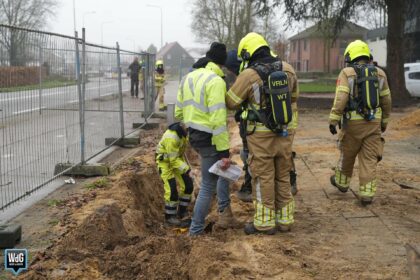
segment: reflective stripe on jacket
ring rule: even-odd
[[[224,74],[220,68],[214,62],[209,62],[205,68],[200,68],[186,75],[181,82],[178,92],[175,113],[176,118],[181,120],[189,127],[194,129],[212,134],[212,144],[216,146],[216,151],[222,151],[229,150],[229,140],[227,128],[227,114],[225,102],[226,84],[222,78]]]
[[[174,161],[178,158],[183,158],[187,143],[186,137],[179,137],[176,131],[167,129],[163,135],[156,149],[157,159],[170,161],[168,162]]]
[[[336,124],[340,121],[349,102],[350,96],[355,96],[354,87],[357,75],[353,67],[345,67],[340,73],[338,77],[335,96],[334,103],[329,116],[329,124]],[[387,123],[391,112],[391,93],[388,84],[386,75],[384,71],[377,67],[378,74],[379,86],[380,107],[376,109],[375,118],[375,122],[380,120],[384,123]],[[363,116],[354,111],[350,111],[346,117],[350,117],[350,121],[360,120],[364,120]]]

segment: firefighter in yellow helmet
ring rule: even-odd
[[[193,181],[189,174],[191,169],[185,158],[185,151],[187,144],[187,135],[185,127],[181,123],[177,122],[170,125],[163,135],[156,149],[156,160],[160,176],[163,181],[164,185],[165,213],[165,220],[168,225],[172,226],[189,227],[190,221],[181,219],[187,216],[187,208],[191,200],[191,195],[193,191]],[[179,186],[179,192],[177,186],[177,182]]]
[[[156,61],[155,76],[155,82],[156,92],[158,96],[159,104],[159,110],[163,112],[166,108],[164,101],[165,87],[164,89],[165,81],[165,76],[164,65],[162,60],[158,60]]]
[[[335,175],[331,176],[331,184],[343,192],[348,192],[356,156],[358,157],[359,165],[359,199],[363,205],[371,203],[375,194],[377,186],[376,167],[382,156],[383,143],[381,139],[381,132],[385,131],[389,120],[391,109],[391,95],[386,76],[383,70],[370,64],[370,51],[368,45],[359,39],[350,43],[344,52],[345,62],[349,64],[340,73],[338,77],[334,103],[329,118],[329,129],[333,135],[337,133],[337,124],[341,127],[338,137],[338,146],[340,150],[340,157],[335,171]]]
[[[292,168],[292,147],[293,135],[297,120],[297,109],[296,104],[298,96],[298,84],[295,72],[291,65],[273,56],[265,39],[257,33],[249,33],[240,41],[238,49],[238,56],[242,59],[245,70],[240,73],[235,82],[227,93],[226,104],[229,109],[237,109],[245,102],[248,108],[242,116],[247,122],[247,134],[246,139],[248,143],[249,153],[248,161],[252,179],[252,192],[255,211],[253,222],[246,225],[244,229],[246,234],[264,233],[269,234],[275,234],[277,230],[288,231],[294,222],[294,213],[295,203],[292,195],[289,175]]]

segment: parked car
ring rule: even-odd
[[[408,63],[404,64],[405,77],[406,87],[410,94],[412,96],[416,97],[420,97],[420,62],[415,62],[417,63]]]

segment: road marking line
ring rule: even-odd
[[[47,107],[40,107],[42,108],[37,107],[39,108],[30,109],[19,111],[13,112],[13,115],[17,115],[30,112],[36,111],[41,109],[45,109]]]

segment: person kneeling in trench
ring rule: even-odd
[[[184,219],[188,214],[188,207],[191,200],[191,195],[193,191],[193,181],[189,174],[191,170],[184,155],[187,144],[187,134],[184,126],[179,121],[170,125],[163,135],[156,149],[156,160],[160,176],[164,182],[165,216],[165,223],[170,226],[181,227],[189,227],[192,219]],[[179,186],[179,193],[177,187],[177,182]]]

